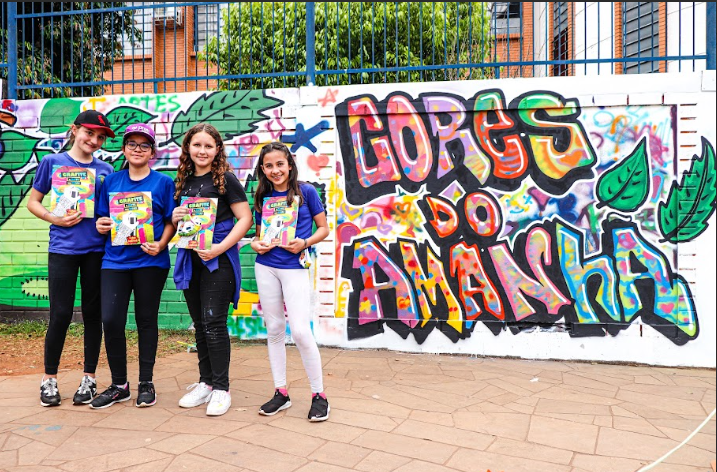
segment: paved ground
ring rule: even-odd
[[[485,472],[631,472],[662,455],[683,440],[715,406],[715,371],[674,369],[404,354],[382,351],[348,351],[322,348],[327,392],[333,409],[329,422],[314,425],[306,420],[310,401],[308,388],[296,349],[289,348],[289,377],[293,407],[269,419],[255,413],[273,391],[265,345],[256,345],[234,349],[231,370],[233,404],[228,414],[218,418],[206,418],[203,407],[185,411],[176,406],[186,386],[196,380],[195,355],[183,353],[159,360],[154,376],[160,399],[155,407],[140,410],[128,402],[98,411],[70,404],[82,372],[64,372],[59,379],[64,402],[59,408],[39,407],[39,376],[0,377],[0,471],[184,471],[327,472],[439,472],[446,471]],[[711,471],[710,463],[715,459],[715,420],[687,445],[654,471],[671,472]],[[101,383],[109,378],[106,368],[97,373]],[[136,365],[129,376],[136,380]]]

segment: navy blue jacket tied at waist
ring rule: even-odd
[[[179,248],[176,260],[173,277],[177,289],[181,290],[188,289],[192,276],[192,261],[191,252],[194,249],[183,249]],[[234,245],[225,252],[231,264],[234,273],[235,281],[235,289],[233,297],[233,307],[237,309],[241,286],[241,270],[238,245]],[[215,225],[212,244],[217,244],[223,241],[229,234],[234,226],[234,221],[230,218]],[[201,260],[211,273],[219,268],[218,256],[208,261]]]

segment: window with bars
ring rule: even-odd
[[[227,4],[212,4],[208,5],[199,5],[195,7],[194,25],[195,51],[203,50],[210,38],[217,37],[221,28],[224,23],[222,16],[224,8],[227,8]]]
[[[569,60],[569,33],[568,2],[553,2],[553,27],[552,56],[553,60]],[[569,64],[554,64],[552,67],[552,76],[569,76]]]
[[[124,55],[128,56],[141,55],[147,55],[152,53],[153,27],[153,8],[146,8],[134,10],[133,17],[134,26],[142,32],[142,41],[138,42],[133,42],[123,34],[122,41]],[[147,2],[128,2],[127,6],[144,6]]]
[[[493,2],[492,7],[491,27],[495,36],[514,34],[519,34],[521,30],[520,28],[521,22],[521,2]]]
[[[659,72],[659,62],[651,59],[659,56],[659,2],[623,2],[623,48],[622,53],[624,58],[646,59],[624,63],[624,74],[630,74]]]

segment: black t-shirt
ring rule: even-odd
[[[224,174],[225,180],[225,191],[224,195],[220,195],[213,183],[212,173],[210,172],[198,177],[194,176],[188,177],[185,181],[184,188],[180,195],[180,200],[176,203],[179,204],[182,196],[195,197],[218,198],[217,214],[216,223],[219,223],[223,221],[234,217],[230,205],[234,203],[248,201],[244,190],[236,175],[230,171]]]

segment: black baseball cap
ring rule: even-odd
[[[115,132],[110,128],[108,119],[105,115],[95,110],[87,110],[80,113],[75,119],[74,124],[78,126],[83,126],[92,129],[103,129],[110,138],[115,138]]]

